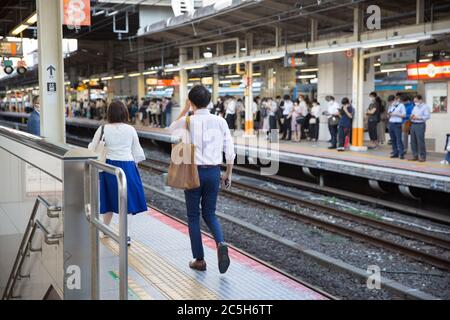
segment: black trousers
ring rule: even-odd
[[[287,116],[284,116],[283,131],[282,139],[284,139],[291,140],[292,132],[292,127],[291,120],[292,122],[292,117],[288,118]]]
[[[313,123],[315,124],[309,124],[309,137],[310,139],[314,139],[318,140],[319,132],[319,124],[317,123]]]
[[[369,119],[368,124],[368,128],[369,136],[371,141],[377,141],[378,139],[377,128],[378,122],[374,120]]]
[[[226,121],[230,130],[234,130],[235,129],[236,115],[234,114],[227,114],[226,117]]]

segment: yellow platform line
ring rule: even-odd
[[[199,300],[203,299],[210,300],[215,300],[219,298],[214,292],[205,287],[195,279],[179,270],[150,248],[134,240],[132,244],[129,248],[129,265],[145,279],[164,294],[168,299],[183,300]],[[119,246],[115,241],[109,238],[104,238],[101,242],[115,254],[118,255],[119,251]]]
[[[133,279],[129,278],[128,281],[128,290],[132,292],[135,295],[141,300],[154,300],[149,294],[148,292],[147,292],[138,285]],[[116,279],[120,279],[119,272],[117,271],[112,271]]]

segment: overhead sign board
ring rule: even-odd
[[[380,55],[380,67],[381,71],[385,70],[405,68],[407,64],[414,63],[417,61],[417,49],[411,49],[409,50],[403,50],[395,52]]]
[[[305,55],[287,54],[285,56],[284,62],[284,66],[287,67],[292,67],[303,66],[307,64],[307,58]]]
[[[22,57],[23,55],[22,46],[21,42],[9,41],[0,41],[0,54],[1,56],[10,57]]]
[[[64,0],[63,5],[64,3],[64,25],[77,27],[82,26],[91,26],[90,4],[90,0]]]
[[[411,64],[407,65],[407,73],[408,79],[413,80],[424,80],[431,79],[450,78],[450,61],[438,61],[434,62],[430,62],[420,63]]]

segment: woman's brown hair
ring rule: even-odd
[[[124,104],[120,101],[116,100],[116,101],[111,102],[107,110],[107,121],[110,123],[123,123],[127,122],[129,118],[128,111]]]

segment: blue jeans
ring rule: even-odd
[[[188,220],[189,233],[192,253],[195,259],[203,259],[204,255],[200,227],[200,203],[202,216],[217,243],[224,242],[223,234],[218,220],[215,213],[217,200],[220,184],[220,169],[219,165],[214,167],[206,168],[198,168],[200,182],[200,186],[201,187],[189,190],[185,190],[185,196]]]
[[[401,156],[404,154],[404,150],[402,132],[402,124],[400,123],[394,123],[390,122],[389,125],[389,132],[392,144],[392,155],[395,156]]]
[[[336,125],[329,125],[329,130],[331,137],[331,146],[335,148],[336,148],[337,144],[338,126]]]
[[[446,155],[445,160],[449,162],[450,162],[450,152],[446,152]]]

